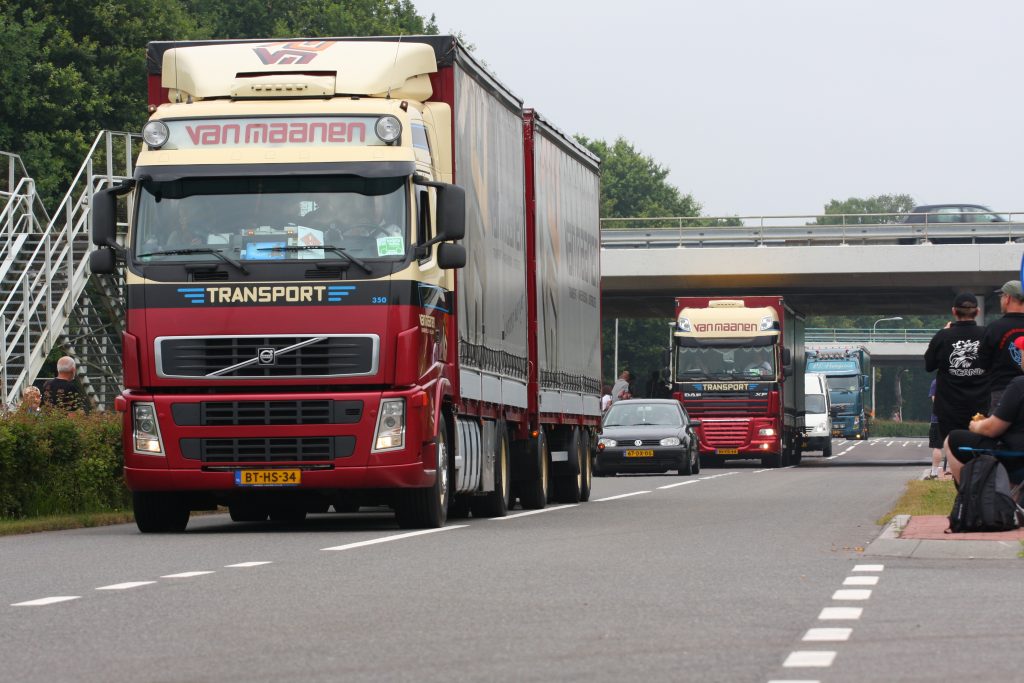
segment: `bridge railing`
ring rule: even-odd
[[[926,244],[991,243],[1024,242],[1024,212],[992,214],[1004,220],[993,222],[970,222],[971,214],[960,216],[958,222],[936,222],[934,214],[862,214],[693,217],[610,218],[601,219],[601,243],[603,248],[719,247],[738,246],[791,246],[869,244],[917,245]],[[924,219],[921,223],[899,222],[908,216]]]
[[[883,328],[875,330],[868,328],[805,328],[805,342],[809,344],[852,344],[875,343],[910,343],[927,344],[938,330],[914,328],[903,329]]]

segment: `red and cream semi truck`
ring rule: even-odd
[[[804,427],[804,318],[777,296],[752,296],[748,297],[676,297],[676,315],[671,362],[673,396],[680,400],[690,415],[702,423],[697,429],[702,463],[712,463],[732,459],[760,459],[765,468],[799,464]]]
[[[234,520],[301,520],[310,511],[350,511],[362,504],[391,504],[402,527],[440,527],[451,515],[502,516],[517,499],[526,507],[588,499],[590,446],[600,421],[598,160],[529,109],[450,36],[368,39],[149,43],[150,111],[133,180],[94,195],[92,272],[113,272],[123,260],[127,310],[123,347],[124,466],[142,532],[183,531],[191,511],[227,505]],[[127,232],[118,242],[116,217],[127,207]]]

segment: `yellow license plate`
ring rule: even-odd
[[[716,454],[721,455],[737,455],[740,449],[737,448],[721,448],[716,450]]]
[[[653,450],[648,449],[644,450],[625,450],[625,457],[629,458],[640,457],[653,457],[654,453]]]
[[[235,472],[235,483],[239,486],[298,486],[301,482],[301,470],[292,470],[282,469],[280,470],[239,470]]]

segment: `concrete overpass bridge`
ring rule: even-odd
[[[604,221],[602,232],[602,303],[604,317],[672,317],[675,295],[730,295],[781,294],[807,315],[861,315],[942,314],[948,312],[956,292],[975,292],[985,311],[999,305],[992,291],[1006,280],[1018,278],[1024,245],[1024,222],[1016,222],[1012,213],[1010,222],[942,225],[870,224],[808,225],[817,216],[785,216],[718,219],[702,217],[701,223],[739,219],[749,225],[710,227],[685,224],[686,219],[652,219],[623,229],[618,222]],[[664,226],[675,220],[677,227],[645,227],[649,225]]]

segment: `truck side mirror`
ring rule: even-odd
[[[445,243],[438,244],[437,259],[438,266],[443,269],[460,269],[464,267],[467,259],[465,247],[461,244]]]
[[[93,194],[91,211],[92,225],[92,240],[94,245],[101,247],[108,247],[116,245],[116,211],[118,188],[109,188],[98,191]]]
[[[465,235],[465,218],[466,214],[465,191],[460,185],[442,185],[437,187],[437,235],[440,240],[447,241],[461,240]]]
[[[791,366],[792,362],[792,357],[790,348],[782,348],[782,362],[783,366]]]
[[[690,420],[689,425],[689,426],[693,428],[700,427],[702,423],[700,420]]]
[[[109,247],[102,247],[90,253],[89,265],[91,273],[96,274],[113,274],[116,270],[116,258],[113,249]]]
[[[794,368],[793,368],[792,364],[785,364],[782,369],[784,377],[789,377],[793,376],[794,372]]]

